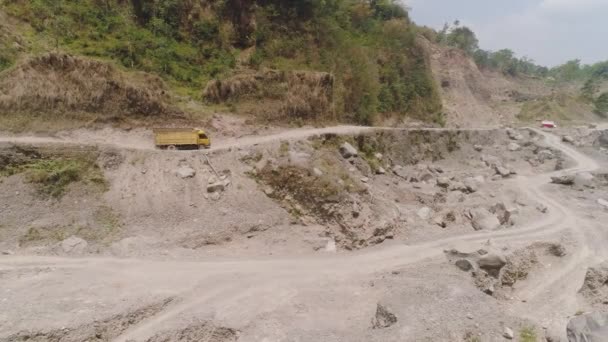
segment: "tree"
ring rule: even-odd
[[[608,114],[608,92],[604,92],[606,93],[603,93],[594,101],[595,105],[595,112],[599,115],[605,118]]]
[[[472,30],[465,26],[461,27],[457,27],[451,30],[447,37],[447,41],[448,45],[459,48],[471,55],[478,49],[478,40],[475,34]]]
[[[551,74],[558,79],[565,81],[571,81],[580,78],[581,74],[581,68],[579,59],[575,59],[567,62],[564,64],[554,68],[551,70]]]

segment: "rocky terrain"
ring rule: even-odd
[[[193,341],[294,341],[299,340],[348,341],[567,341],[567,321],[569,336],[584,336],[585,326],[593,326],[606,306],[605,235],[599,222],[604,222],[607,178],[601,173],[603,132],[580,129],[581,134],[560,131],[558,136],[531,129],[446,130],[440,129],[409,130],[342,126],[337,128],[309,129],[218,138],[211,151],[156,151],[147,141],[148,132],[70,131],[53,137],[5,136],[0,139],[1,205],[0,274],[4,282],[0,304],[0,341]]]

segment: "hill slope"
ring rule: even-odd
[[[315,121],[335,121],[372,124],[381,118],[375,114],[400,118],[410,117],[429,122],[442,124],[441,105],[424,51],[415,41],[417,26],[409,21],[408,13],[395,2],[386,0],[376,2],[335,0],[302,2],[261,0],[252,2],[232,1],[175,1],[161,0],[150,3],[138,1],[125,2],[116,0],[101,1],[87,0],[77,2],[41,0],[37,1],[5,0],[0,8],[12,20],[20,23],[9,31],[32,43],[22,50],[3,54],[2,70],[12,66],[25,56],[53,50],[97,58],[111,63],[126,71],[143,71],[161,76],[175,94],[182,96],[182,102],[203,101],[203,91],[208,83],[269,70],[273,72],[294,72],[304,75],[309,71],[330,73],[333,79],[332,93],[327,98],[329,105],[322,108],[323,113],[314,113]],[[297,109],[272,117],[287,122],[295,120],[310,120],[310,111],[319,108]],[[220,103],[233,111],[257,115],[268,108],[254,108],[240,105],[242,101],[234,98]],[[257,101],[289,97],[288,83],[264,94],[255,94]],[[309,99],[291,96],[289,102],[301,103]],[[2,44],[11,44],[12,38],[1,36]]]

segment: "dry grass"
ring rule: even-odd
[[[133,117],[150,118],[165,116],[183,117],[182,113],[166,104],[170,101],[162,82],[158,77],[142,74],[126,74],[119,71],[110,64],[94,60],[57,53],[52,53],[32,58],[4,73],[0,79],[0,120],[4,127],[15,130],[31,128],[56,120],[65,124],[78,122],[78,125],[95,122],[108,123],[119,122]]]
[[[261,71],[244,73],[222,80],[215,80],[208,83],[203,93],[203,97],[208,101],[214,103],[244,103],[248,111],[262,119],[271,120],[281,120],[286,121],[295,119],[310,120],[331,119],[334,81],[333,75],[323,72],[301,71],[281,71],[266,69]],[[270,107],[269,103],[274,103]]]

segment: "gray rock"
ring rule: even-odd
[[[431,208],[427,207],[423,207],[417,211],[417,216],[421,219],[425,220],[429,219],[430,216],[432,212]]]
[[[213,193],[220,192],[224,191],[226,187],[230,185],[230,180],[224,180],[222,181],[217,181],[213,183],[208,183],[207,188],[207,192],[209,193]]]
[[[541,162],[543,162],[547,160],[551,160],[555,158],[555,156],[552,151],[546,149],[538,152],[537,157],[538,155],[538,160]]]
[[[187,178],[191,178],[195,176],[196,172],[194,169],[188,166],[180,166],[175,172],[176,175],[183,179]]]
[[[377,171],[376,169],[376,174],[380,174],[381,175],[386,174],[386,170],[382,167],[378,167]]]
[[[496,174],[499,175],[504,178],[509,177],[513,172],[505,167],[501,165],[496,165],[494,169],[495,169]]]
[[[372,320],[372,329],[380,329],[387,328],[391,326],[397,322],[397,317],[381,304],[377,304],[377,308],[375,316]]]
[[[466,259],[460,259],[455,262],[455,265],[462,270],[467,272],[475,268],[472,262]]]
[[[339,151],[342,156],[342,157],[347,159],[352,157],[356,157],[358,155],[358,151],[351,144],[347,142],[344,142],[340,147]]]
[[[562,141],[567,143],[574,144],[575,141],[573,137],[568,135],[562,137]]]
[[[597,200],[597,203],[602,206],[606,209],[608,209],[608,201],[605,200],[600,198],[600,199]]]
[[[479,152],[483,151],[483,146],[479,145],[474,145],[474,150]]]
[[[439,173],[444,173],[444,172],[443,168],[439,166],[434,166],[436,167],[431,168],[431,172],[432,171]]]
[[[376,159],[381,160],[383,159],[383,154],[379,153],[375,153],[374,156]]]
[[[323,176],[323,172],[321,170],[317,168],[313,168],[313,174],[318,177]]]
[[[288,160],[291,165],[293,165],[304,168],[308,166],[310,163],[310,154],[302,152],[293,151],[289,151],[288,156]]]
[[[501,269],[505,266],[507,262],[506,258],[502,255],[495,252],[493,253],[491,252],[479,258],[477,262],[478,266],[492,276],[498,278]]]
[[[511,213],[506,207],[503,203],[498,203],[491,207],[489,211],[495,215],[496,215],[501,225],[507,224],[510,220]]]
[[[477,192],[478,190],[478,183],[475,178],[471,177],[469,177],[464,180],[464,186],[465,186],[467,191],[471,193]]]
[[[598,145],[602,147],[608,147],[608,130],[604,130],[600,135],[594,144],[594,145]]]
[[[593,313],[577,316],[570,320],[567,326],[567,334],[569,342],[606,342],[608,339],[608,313],[594,312]]]
[[[406,180],[410,179],[409,178],[409,175],[407,174],[406,170],[401,167],[397,168],[396,166],[394,169],[393,167],[393,173],[397,176]]]
[[[438,177],[436,181],[437,186],[444,188],[449,188],[449,187],[451,183],[450,179],[446,177]]]
[[[433,180],[434,179],[434,175],[428,171],[424,171],[418,174],[417,179],[419,182],[423,182],[427,183]]]
[[[64,252],[70,254],[82,254],[86,251],[88,247],[88,243],[83,239],[79,238],[75,236],[71,236],[61,242],[61,247]]]
[[[456,182],[452,182],[448,188],[451,191],[455,191],[468,192],[468,188],[462,182],[454,181]]]
[[[505,327],[503,331],[503,337],[507,339],[512,340],[514,337],[514,333],[511,328]]]
[[[507,131],[507,135],[508,135],[510,139],[515,140],[523,140],[524,138],[521,134],[511,129],[508,129]]]
[[[482,161],[486,164],[486,166],[494,168],[497,166],[502,164],[499,158],[494,156],[488,155],[484,155],[481,157]]]
[[[557,176],[551,177],[551,182],[555,184],[566,185],[573,185],[575,180],[575,176],[573,175],[563,175],[561,176]]]
[[[369,182],[369,178],[367,177],[362,177],[360,180],[362,181],[360,182],[367,183]]]
[[[498,229],[501,225],[499,219],[493,214],[486,209],[481,207],[477,208],[469,210],[469,216],[471,220],[472,225],[475,230],[493,230]]]
[[[447,223],[442,216],[438,216],[433,219],[433,223],[443,228],[445,228],[447,227]]]
[[[514,142],[513,142],[508,145],[508,150],[513,152],[521,150],[521,146],[518,144]]]

